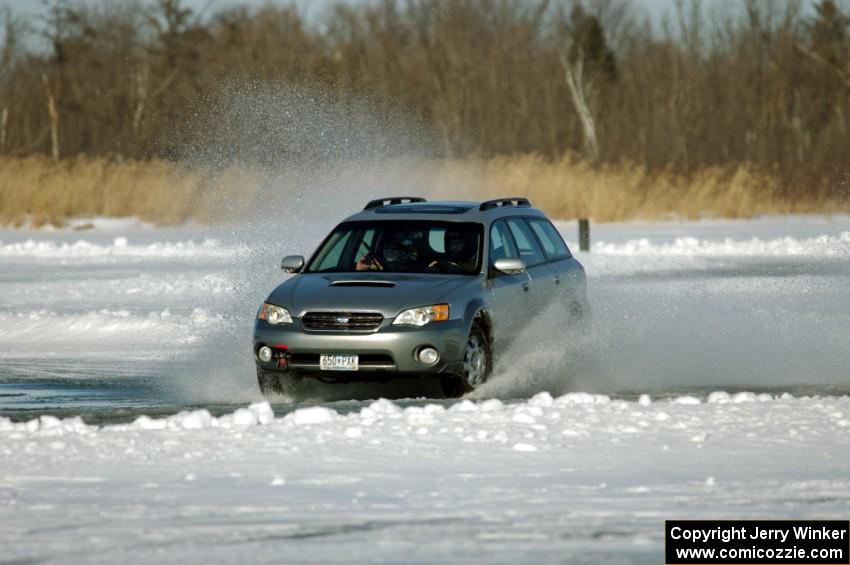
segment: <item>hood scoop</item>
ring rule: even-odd
[[[367,287],[388,288],[396,286],[396,283],[391,281],[373,280],[338,280],[330,283],[330,286],[335,287]]]

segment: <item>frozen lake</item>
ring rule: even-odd
[[[88,231],[0,230],[0,543],[7,559],[64,562],[124,560],[129,562],[316,561],[659,562],[665,518],[846,517],[850,473],[850,218],[841,216],[594,225],[592,253],[577,253],[587,270],[595,324],[586,359],[579,363],[569,358],[558,320],[544,317],[522,337],[489,383],[463,402],[441,399],[433,383],[305,388],[299,397],[260,404],[250,356],[250,324],[259,303],[282,276],[275,266],[285,253],[309,253],[333,218],[285,227],[151,229],[134,223],[107,221]],[[574,222],[558,224],[575,251]]]

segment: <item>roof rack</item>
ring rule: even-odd
[[[363,210],[369,210],[379,208],[390,205],[411,203],[424,202],[427,200],[421,197],[410,197],[402,196],[400,197],[388,197],[376,199],[369,201]]]
[[[530,207],[531,205],[530,201],[526,198],[522,197],[510,197],[508,198],[503,198],[486,201],[481,203],[478,210],[483,211],[495,208],[508,207]]]

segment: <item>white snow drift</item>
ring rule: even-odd
[[[692,397],[632,402],[579,393],[553,398],[545,392],[519,403],[460,401],[448,407],[435,404],[403,406],[382,399],[350,414],[315,405],[274,418],[268,403],[258,403],[218,418],[201,409],[161,419],[142,417],[131,424],[100,427],[45,416],[22,424],[0,419],[0,544],[11,561],[231,562],[242,559],[258,562],[486,561],[491,562],[658,562],[665,518],[806,516],[844,518],[850,498],[850,398],[811,398],[716,392],[704,402]]]

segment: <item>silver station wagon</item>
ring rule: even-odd
[[[480,202],[429,202],[417,197],[394,197],[369,201],[364,210],[339,223],[307,261],[301,256],[284,257],[281,268],[294,275],[274,289],[258,312],[254,330],[253,349],[260,389],[265,395],[283,393],[296,379],[315,378],[327,382],[378,381],[425,375],[440,379],[446,396],[460,396],[487,380],[501,351],[554,300],[566,306],[564,324],[575,323],[588,313],[585,272],[550,221],[525,198],[509,198]]]

